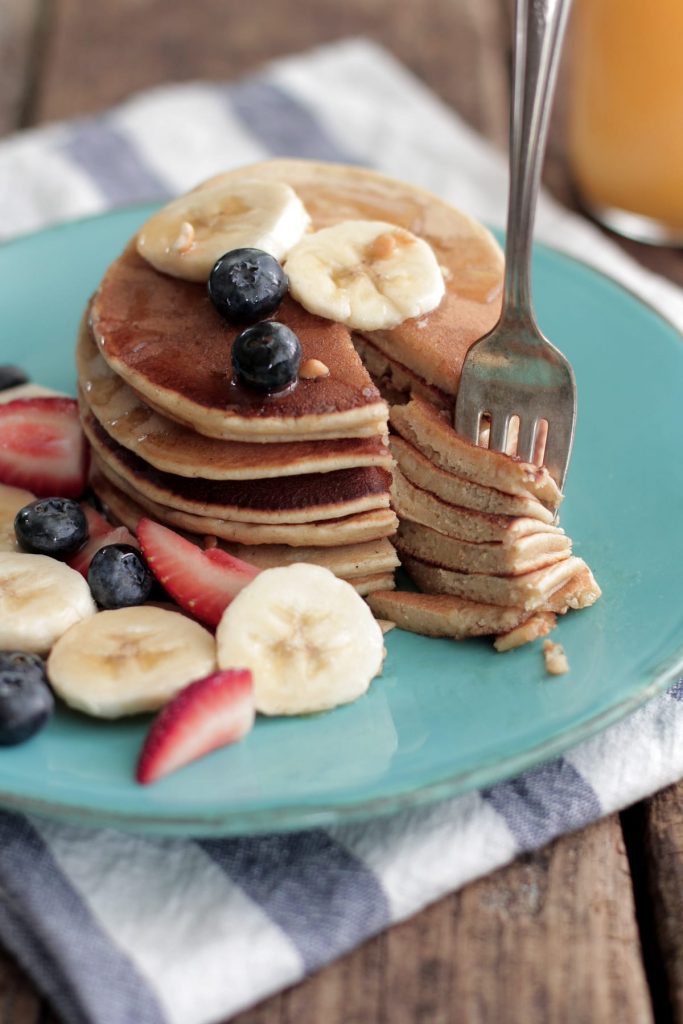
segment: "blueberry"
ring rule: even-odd
[[[27,374],[18,367],[10,365],[0,365],[0,391],[27,383],[29,379]]]
[[[30,738],[45,725],[54,708],[54,700],[47,682],[44,663],[37,655],[19,652],[0,652],[0,745],[5,746],[18,744]]]
[[[278,307],[288,288],[288,279],[277,260],[262,250],[251,248],[239,248],[226,253],[218,259],[209,277],[208,288],[210,299],[217,310],[230,324],[251,324],[270,316]]]
[[[240,333],[235,340],[232,349],[232,361],[235,374],[240,381],[253,388],[264,391],[276,391],[281,390],[297,379],[301,357],[301,347],[297,335],[285,325],[272,321],[267,321],[247,328]]]
[[[112,609],[135,606],[143,603],[149,598],[155,579],[137,548],[126,544],[111,544],[103,547],[96,552],[91,561],[87,578],[94,599],[101,608]]]
[[[16,536],[22,548],[28,552],[47,555],[57,558],[67,558],[78,550],[88,538],[88,524],[84,513],[78,502],[67,498],[57,497],[39,499],[27,505],[17,513],[14,524]]]

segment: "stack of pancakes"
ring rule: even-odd
[[[294,160],[273,160],[219,176],[284,182],[295,190],[309,212],[313,231],[352,219],[378,220],[404,228],[429,242],[442,269],[446,292],[434,311],[385,330],[355,331],[311,313],[287,296],[274,317],[298,333],[304,360],[316,359],[329,368],[329,376],[300,380],[290,392],[264,397],[230,378],[230,347],[238,330],[226,326],[209,302],[205,286],[161,274],[140,257],[133,241],[105,275],[80,332],[77,361],[83,424],[93,449],[93,487],[114,517],[132,528],[144,514],[196,538],[214,538],[233,553],[262,567],[304,560],[325,565],[369,595],[374,612],[410,629],[432,635],[505,634],[499,646],[512,646],[550,629],[554,613],[592,603],[600,593],[585,563],[571,555],[571,543],[554,521],[561,496],[546,471],[462,441],[450,426],[463,361],[470,346],[497,322],[502,290],[503,256],[488,230],[431,194],[361,168]],[[396,550],[389,541],[401,519],[394,545],[423,594],[392,594]],[[394,436],[388,448],[388,404]]]
[[[295,160],[274,160],[220,176],[281,181],[295,189],[310,215],[314,230],[354,218],[382,220],[407,228],[431,243],[445,274],[447,294],[437,309],[420,319],[407,321],[392,330],[353,337],[345,326],[309,313],[288,296],[276,316],[300,336],[303,361],[316,358],[331,370],[328,377],[300,381],[288,394],[265,396],[240,386],[230,375],[230,348],[237,331],[224,323],[210,304],[205,286],[160,274],[137,253],[134,239],[106,273],[83,322],[78,343],[77,364],[83,424],[93,450],[92,486],[113,517],[133,529],[145,514],[199,541],[211,537],[236,555],[263,567],[300,560],[318,562],[352,582],[362,594],[392,587],[397,554],[387,538],[395,532],[398,520],[390,507],[391,461],[387,432],[388,409],[373,378],[378,360],[389,397],[405,397],[422,386],[447,405],[467,347],[497,319],[502,263],[500,250],[490,233],[468,217],[425,192],[363,169]],[[431,376],[442,376],[449,393],[426,383]]]
[[[291,301],[284,302],[278,317],[298,333],[305,358],[320,358],[333,368],[328,378],[301,381],[288,395],[265,396],[236,384],[230,376],[230,344],[236,332],[217,317],[203,286],[170,278],[154,270],[130,246],[108,270],[81,326],[76,358],[83,426],[92,448],[92,486],[114,518],[133,529],[144,514],[201,542],[214,537],[235,554],[263,567],[299,560],[318,562],[352,582],[361,593],[392,586],[397,553],[387,539],[396,529],[396,517],[390,506],[391,457],[387,444],[387,408],[360,361],[344,328],[309,314]]]
[[[445,414],[418,396],[405,405],[392,407],[392,449],[396,462],[393,475],[392,502],[401,520],[395,542],[405,569],[426,594],[374,594],[371,602],[375,611],[402,625],[430,635],[462,636],[499,634],[496,645],[501,651],[546,634],[555,624],[555,614],[591,605],[601,593],[586,563],[572,555],[571,541],[555,522],[555,510],[563,497],[547,470],[474,445],[457,436]]]

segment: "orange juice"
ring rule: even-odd
[[[683,242],[683,0],[575,0],[572,29],[572,77],[569,101],[569,152],[576,183],[587,206],[601,219],[617,230],[650,240]]]

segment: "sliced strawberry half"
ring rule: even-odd
[[[255,717],[252,674],[248,669],[229,669],[216,672],[187,686],[170,701],[153,721],[144,743],[138,763],[136,775],[137,781],[143,784],[151,783],[214,750],[239,740],[252,729]]]
[[[86,486],[88,463],[88,448],[81,428],[76,401],[68,398],[39,396],[32,398],[19,399],[0,405],[0,482],[30,490],[39,496],[80,497]]]
[[[90,505],[83,504],[82,507],[87,519],[89,532],[88,539],[81,549],[67,562],[69,566],[82,574],[86,579],[90,564],[96,552],[105,546],[113,544],[129,544],[139,549],[139,544],[135,536],[125,527],[114,527]]]
[[[169,595],[184,609],[209,626],[217,626],[225,609],[235,597],[260,571],[257,567],[234,557],[219,548],[203,550],[168,528],[144,517],[138,524],[137,533],[141,548],[150,569]]]

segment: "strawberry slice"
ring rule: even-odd
[[[217,626],[225,609],[235,597],[261,570],[237,558],[218,548],[203,550],[170,529],[143,517],[137,525],[137,534],[142,551],[149,567],[166,591],[180,606],[202,622],[213,627]]]
[[[144,784],[151,783],[212,751],[241,739],[253,727],[255,715],[252,674],[248,669],[229,669],[216,672],[185,687],[167,704],[153,721],[144,743],[138,763],[136,777],[138,782]]]
[[[19,399],[0,405],[0,482],[30,490],[40,497],[51,496],[78,498],[85,490],[88,467],[88,448],[81,428],[76,401],[68,398],[39,396],[32,398]]]
[[[87,578],[88,570],[95,553],[103,547],[112,544],[128,544],[140,548],[137,540],[126,527],[114,527],[90,505],[83,504],[82,507],[87,519],[89,532],[88,539],[81,549],[68,560],[67,564]]]

